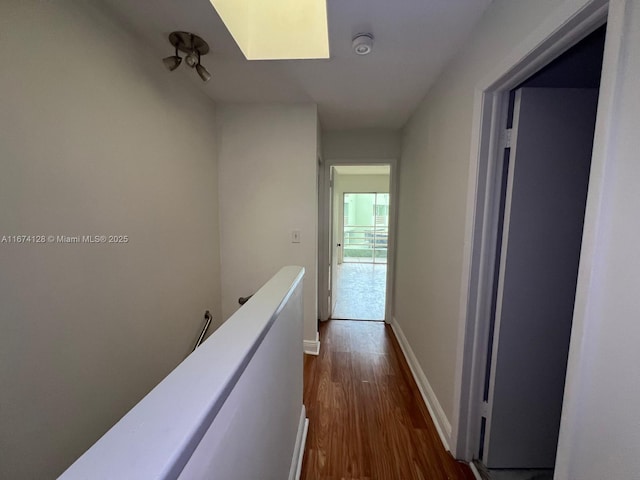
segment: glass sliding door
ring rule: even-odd
[[[344,193],[343,246],[343,262],[350,263],[387,263],[388,230],[389,220],[389,193]]]

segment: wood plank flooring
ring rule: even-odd
[[[467,465],[456,461],[443,447],[391,328],[380,322],[333,320],[320,324],[321,351],[319,356],[305,355],[304,376],[304,402],[310,423],[302,467],[302,480],[439,480],[450,479],[473,480],[474,476]]]

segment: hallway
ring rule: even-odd
[[[359,320],[384,320],[385,310],[387,264],[361,263],[349,263],[345,262],[337,266],[337,281],[336,302],[334,310],[331,316],[334,319]]]
[[[319,356],[305,356],[304,375],[304,402],[310,422],[302,469],[302,480],[412,480],[474,479],[469,467],[455,461],[443,447],[391,328],[383,323],[345,321],[329,321],[320,324],[320,339],[322,347]]]

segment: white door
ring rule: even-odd
[[[549,89],[525,88],[517,91],[515,104],[499,272],[487,423],[484,447],[484,463],[490,468],[554,468],[571,328],[597,104],[597,89]]]

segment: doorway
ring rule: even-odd
[[[340,165],[330,167],[331,217],[331,228],[330,255],[331,259],[330,318],[334,319],[384,321],[387,292],[390,210],[390,165]]]
[[[606,28],[602,26],[545,67],[510,91],[505,121],[504,144],[498,148],[497,179],[494,194],[497,201],[495,229],[490,254],[492,261],[491,287],[486,290],[488,311],[484,368],[476,371],[482,386],[482,401],[475,421],[478,425],[476,447],[473,457],[486,478],[503,480],[552,479],[555,465],[579,264]]]

